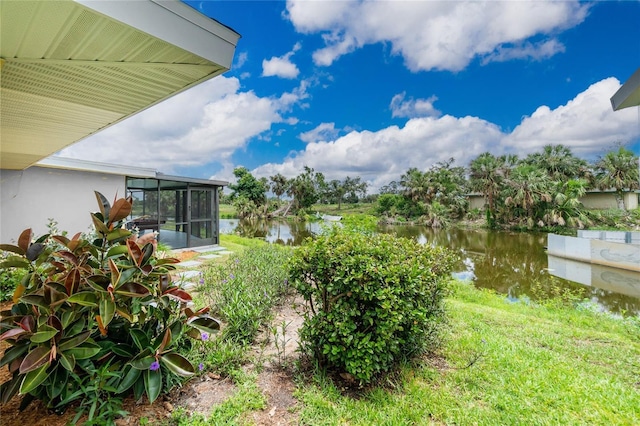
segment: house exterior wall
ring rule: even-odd
[[[579,199],[586,209],[617,209],[618,207],[614,192],[589,192]],[[626,210],[633,210],[639,207],[639,194],[636,192],[628,192],[623,195],[624,204]],[[484,209],[486,204],[485,197],[480,194],[468,194],[469,208],[472,209],[476,208],[480,209]]]
[[[23,229],[32,228],[35,236],[40,236],[48,232],[47,226],[50,217],[58,222],[58,230],[68,232],[70,237],[78,232],[89,232],[92,222],[89,213],[99,211],[94,191],[100,191],[111,203],[116,196],[121,197],[126,196],[126,178],[121,175],[33,166],[24,170],[0,170],[0,243],[15,243]]]

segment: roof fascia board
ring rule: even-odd
[[[34,166],[73,170],[111,174],[144,178],[155,178],[157,173],[155,169],[120,165],[105,163],[55,156],[50,156],[34,164]]]
[[[230,182],[215,180],[207,179],[191,178],[178,176],[166,175],[162,173],[158,172],[156,175],[156,179],[161,180],[181,182],[199,184],[209,186],[228,186]]]
[[[612,109],[615,111],[628,107],[636,106],[640,104],[640,67],[634,73],[618,90],[611,98]]]
[[[156,1],[148,0],[126,1],[100,0],[74,0],[78,4],[158,38],[226,68],[230,69],[237,42],[240,36],[236,33],[218,22],[206,17],[191,7],[176,0],[170,1]]]

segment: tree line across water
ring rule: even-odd
[[[482,216],[481,210],[469,208],[469,194],[481,194],[485,200],[484,214],[489,227],[588,227],[603,219],[595,212],[585,209],[580,200],[589,189],[614,191],[620,210],[624,210],[623,196],[625,192],[640,189],[640,181],[638,156],[624,147],[609,152],[592,163],[575,156],[569,147],[562,145],[546,145],[541,151],[532,153],[523,158],[513,155],[497,156],[485,151],[470,162],[468,167],[454,166],[454,159],[437,163],[425,170],[410,168],[399,179],[381,187],[378,194],[367,194],[368,185],[359,177],[347,177],[342,180],[327,180],[322,173],[306,166],[301,174],[289,179],[280,174],[265,178],[256,178],[244,167],[235,168],[236,183],[228,185],[232,192],[222,197],[222,201],[233,204],[239,218],[249,218],[308,214],[314,204],[337,204],[339,210],[343,203],[373,202],[375,213],[388,222],[412,222],[434,227],[445,226],[453,221]],[[269,191],[276,196],[269,199]]]

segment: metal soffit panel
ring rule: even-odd
[[[3,0],[0,4],[0,118],[0,168],[23,169],[71,144],[196,84],[226,71],[228,67],[210,61],[71,1],[21,1]]]

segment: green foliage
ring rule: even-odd
[[[374,216],[363,214],[351,214],[353,215],[344,216],[341,221],[345,228],[350,229],[355,231],[366,232],[375,232],[377,228],[378,221],[376,217]]]
[[[204,283],[197,289],[226,324],[223,333],[223,337],[239,343],[250,344],[253,340],[261,327],[265,325],[270,318],[272,306],[289,290],[287,271],[283,268],[291,254],[291,248],[276,245],[263,245],[248,248],[241,254],[232,256],[227,263],[212,266],[204,270]]]
[[[155,256],[153,243],[139,239],[121,226],[133,207],[131,199],[116,199],[112,206],[102,194],[95,192],[101,211],[91,214],[96,234],[90,239],[77,234],[70,239],[62,235],[45,235],[33,241],[30,228],[21,233],[17,245],[0,245],[1,250],[11,253],[0,265],[0,270],[21,267],[26,273],[14,292],[12,309],[1,312],[0,339],[10,345],[0,360],[0,366],[7,365],[13,378],[0,387],[2,403],[8,402],[17,392],[42,400],[49,408],[62,409],[71,402],[83,400],[81,407],[88,407],[89,418],[103,419],[118,411],[117,403],[111,401],[132,392],[138,398],[145,394],[150,402],[154,401],[168,384],[175,383],[175,377],[188,377],[194,374],[193,365],[176,350],[189,337],[200,339],[202,333],[215,333],[220,325],[203,310],[196,312],[187,307],[192,297],[172,282],[169,274],[177,260],[169,258],[160,259]]]
[[[0,269],[0,302],[11,300],[16,288],[20,283],[26,273],[26,271],[22,269],[14,268],[8,268],[4,269]],[[0,262],[6,260],[6,255],[1,253],[0,258]]]
[[[290,276],[295,287],[308,303],[309,309],[300,332],[300,343],[303,351],[311,355],[323,365],[348,373],[361,383],[371,382],[379,373],[387,371],[398,361],[432,348],[437,344],[439,326],[444,321],[443,300],[445,293],[445,279],[450,273],[455,257],[445,249],[420,245],[414,241],[385,234],[362,233],[334,228],[295,251],[290,267]]]

